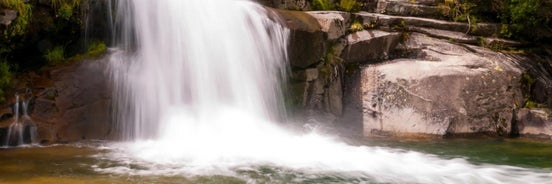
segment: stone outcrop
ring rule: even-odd
[[[307,13],[315,18],[321,26],[321,30],[327,35],[326,39],[330,41],[334,41],[340,38],[345,35],[348,28],[348,24],[350,21],[350,14],[348,13],[336,11],[312,11]]]
[[[549,109],[521,109],[516,113],[517,121],[516,121],[518,129],[518,133],[523,136],[530,137],[545,139],[552,139],[552,111]]]
[[[326,50],[326,41],[324,38],[325,35],[318,21],[313,17],[301,11],[277,10],[272,9],[276,14],[290,30],[290,42],[288,50],[288,55],[291,67],[294,67],[304,69],[319,62]]]
[[[400,33],[393,33],[377,30],[364,30],[357,32],[353,33],[346,36],[347,45],[343,51],[341,56],[345,62],[352,63],[360,63],[380,61],[388,58],[390,53],[398,44],[400,40]]]
[[[512,46],[519,46],[523,43],[490,37],[498,32],[499,24],[479,24],[476,31],[471,30],[472,25],[427,18],[397,16],[363,12],[355,13],[350,17],[343,12],[329,11],[306,12],[317,20],[326,50],[307,64],[297,65],[296,57],[289,57],[294,68],[290,88],[292,100],[307,117],[308,121],[321,121],[338,122],[352,131],[359,131],[366,136],[408,136],[413,135],[448,136],[482,134],[500,136],[524,136],[545,138],[548,134],[546,127],[552,127],[548,117],[534,109],[522,110],[529,101],[533,100],[545,107],[552,106],[545,94],[551,88],[548,62],[542,62],[538,65],[530,61],[534,58],[517,54],[506,54],[490,50],[481,46],[501,45],[505,48]],[[368,29],[352,33],[348,28],[354,20],[358,20]],[[418,5],[433,6],[435,2],[418,2]],[[294,44],[301,45],[300,41],[292,38],[290,49]],[[528,83],[527,75],[536,76]],[[291,30],[302,26],[292,25]],[[307,34],[318,34],[316,30]]]
[[[295,107],[296,112],[307,119],[323,116],[332,119],[342,114],[342,90],[340,72],[342,68],[338,64],[339,57],[345,45],[343,38],[349,25],[350,16],[346,13],[334,11],[322,11],[310,12],[286,11],[278,10],[277,13],[281,19],[285,20],[285,24],[291,31],[291,35],[288,49],[289,55],[289,59],[292,69],[292,76],[290,81],[287,102],[288,106]],[[328,50],[334,50],[335,53],[329,54]]]
[[[475,47],[468,48],[437,39],[414,33],[402,48],[415,52],[411,57],[387,61],[376,65],[369,65],[362,68],[361,83],[364,131],[365,135],[392,134],[413,134],[450,135],[484,133],[507,136],[512,132],[513,110],[523,103],[523,97],[520,86],[521,70],[514,65],[513,59],[502,54]]]

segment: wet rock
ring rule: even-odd
[[[7,140],[7,136],[9,127],[5,126],[0,126],[0,146],[4,145],[7,141],[6,138]]]
[[[329,83],[329,86],[327,90],[326,101],[327,112],[337,116],[341,116],[343,113],[343,101],[342,103],[343,97],[343,89],[341,79],[337,78],[335,79]]]
[[[310,68],[305,70],[295,71],[293,72],[292,77],[293,79],[298,81],[309,82],[313,81],[317,79],[319,75],[319,72],[317,68]]]
[[[31,92],[29,112],[28,112],[31,119],[36,125],[38,129],[38,141],[51,143],[76,141],[84,139],[106,139],[109,133],[111,126],[111,92],[107,77],[105,73],[106,67],[106,61],[100,60],[85,60],[75,62],[70,64],[40,71],[39,74],[31,73],[24,77],[29,81],[28,88]]]
[[[400,33],[393,33],[377,30],[365,30],[363,31],[359,31],[346,36],[347,44],[341,56],[345,62],[349,63],[372,62],[381,60],[387,58],[391,50],[396,47],[400,40]]]
[[[3,122],[11,118],[12,116],[13,118],[13,111],[11,107],[6,107],[1,109],[0,110],[0,122]]]
[[[322,31],[327,34],[327,39],[331,41],[336,40],[345,35],[346,31],[347,31],[348,25],[350,18],[350,14],[348,13],[336,11],[312,11],[307,13],[311,15],[318,21],[321,26]]]
[[[367,65],[362,68],[360,81],[364,134],[370,136],[385,134],[394,135],[422,134],[435,135],[450,135],[482,133],[505,136],[510,134],[512,127],[513,109],[524,101],[519,81],[522,72],[514,62],[514,58],[479,47],[465,47],[422,35],[414,32],[410,38],[403,46],[411,50],[415,50],[420,53],[413,57],[393,60],[377,65]]]
[[[318,63],[323,56],[326,50],[326,41],[324,37],[324,33],[317,19],[306,13],[298,11],[279,10],[273,9],[268,9],[276,13],[286,26],[291,31],[288,50],[288,56],[291,66],[296,68],[305,69]]]
[[[529,137],[547,139],[552,139],[552,114],[550,109],[529,109],[523,108],[525,109],[520,109],[517,113],[517,119],[518,117],[517,123],[520,136]]]

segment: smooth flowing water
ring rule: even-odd
[[[546,183],[552,180],[549,170],[485,164],[474,164],[460,158],[449,159],[419,152],[370,146],[350,145],[313,132],[301,134],[288,131],[280,127],[279,123],[286,122],[281,102],[281,81],[286,75],[286,51],[288,31],[262,7],[250,1],[232,0],[162,0],[151,1],[119,0],[116,28],[119,50],[111,56],[111,70],[114,84],[117,129],[124,143],[105,144],[107,151],[95,156],[106,164],[92,165],[96,172],[108,174],[154,177],[182,177],[186,178],[222,176],[248,183],[316,183],[373,182],[396,183]]]
[[[25,144],[29,145],[38,143],[37,138],[37,127],[28,114],[28,107],[30,99],[25,98],[21,99],[20,95],[16,95],[16,100],[14,104],[13,111],[13,121],[10,125],[7,132],[5,139],[4,137],[5,142],[0,144],[0,147],[13,147],[20,146]]]

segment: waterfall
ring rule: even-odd
[[[25,97],[22,101],[20,96],[16,94],[15,97],[16,100],[13,107],[14,121],[10,125],[7,132],[4,145],[7,146],[19,146],[25,144],[34,144],[38,143],[37,138],[38,134],[38,130],[36,124],[32,120],[28,114],[28,106],[31,99],[25,99]],[[22,110],[22,113],[19,111]]]
[[[16,101],[13,108],[14,116],[14,120],[10,126],[9,127],[7,135],[6,142],[4,145],[9,146],[17,146],[23,144],[23,135],[24,129],[23,124],[19,122],[19,102],[20,100],[18,95],[16,95]]]
[[[259,176],[273,177],[262,171],[265,166],[282,175],[283,183],[299,183],[304,179],[329,176],[329,179],[351,178],[350,183],[376,182],[387,183],[537,183],[550,181],[551,174],[524,168],[490,165],[474,165],[463,159],[443,159],[436,156],[415,152],[385,148],[348,145],[314,132],[302,134],[291,133],[278,126],[278,122],[285,122],[280,85],[287,72],[286,49],[289,30],[276,22],[277,18],[270,16],[264,8],[250,1],[236,0],[118,0],[115,25],[116,48],[110,57],[110,70],[113,83],[116,130],[123,142],[107,146],[114,151],[99,156],[121,163],[93,166],[97,172],[138,175],[166,175],[170,176],[227,175],[241,178],[250,183],[257,183],[245,173],[257,172]],[[258,183],[272,183],[262,180]]]
[[[155,139],[181,136],[184,126],[193,126],[197,128],[204,126],[221,126],[218,124],[239,124],[234,121],[245,121],[235,115],[241,114],[268,121],[281,120],[282,112],[280,81],[285,74],[286,64],[286,40],[289,31],[266,16],[266,10],[259,6],[252,6],[253,2],[225,0],[146,1],[119,0],[118,16],[124,18],[119,24],[120,30],[118,45],[126,51],[112,57],[112,76],[115,83],[115,106],[117,110],[116,122],[124,140],[147,139]],[[206,11],[215,7],[216,11]]]

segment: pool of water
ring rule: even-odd
[[[98,141],[66,145],[56,145],[44,147],[36,147],[0,149],[0,183],[363,183],[379,183],[378,176],[369,176],[358,173],[350,173],[344,174],[337,170],[321,172],[307,172],[302,170],[271,165],[256,164],[245,167],[236,168],[234,173],[188,174],[177,172],[154,173],[151,168],[156,168],[140,161],[129,159],[109,159],[105,156],[117,151],[112,148],[112,143]],[[384,151],[397,152],[413,152],[434,156],[439,159],[448,160],[460,159],[476,166],[494,167],[513,166],[517,168],[525,168],[548,176],[552,169],[552,143],[541,142],[519,139],[449,139],[405,140],[366,138],[361,140],[348,141],[353,145],[379,149]],[[395,183],[393,179],[388,183]],[[159,167],[172,167],[165,165]],[[368,153],[367,158],[372,157]]]

